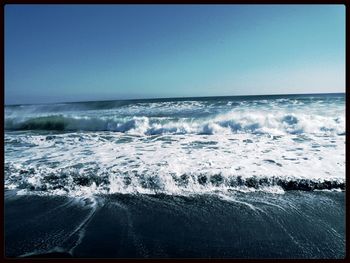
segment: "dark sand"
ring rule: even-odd
[[[5,194],[5,253],[7,257],[51,257],[144,258],[148,257],[155,258],[343,258],[345,254],[345,192],[310,192],[290,191],[282,195],[259,193],[236,194],[231,200],[223,200],[215,196],[206,195],[190,197],[130,195],[99,196],[95,202],[64,197],[26,196],[17,196],[8,190]]]

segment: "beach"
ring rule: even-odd
[[[138,258],[345,258],[345,94],[311,94],[297,95],[194,98],[89,102],[5,106],[5,256],[10,257]]]
[[[12,196],[7,199],[5,205],[5,228],[6,256],[11,257],[37,257],[43,254],[50,257],[115,258],[345,258],[345,198],[343,192],[302,192],[292,191],[282,195],[277,195],[262,193],[234,194],[230,197],[223,197],[212,195],[195,196],[191,197],[160,195],[124,195],[102,196],[93,201],[89,200],[76,200],[66,197]]]

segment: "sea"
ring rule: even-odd
[[[326,94],[276,95],[125,100],[15,105],[5,105],[4,163],[5,211],[5,256],[10,257],[140,258],[345,258],[345,145],[346,141],[345,120],[345,93]]]

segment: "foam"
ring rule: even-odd
[[[18,189],[20,194],[45,194],[83,196],[95,196],[100,194],[129,193],[153,194],[158,193],[181,195],[238,191],[244,192],[259,191],[281,194],[290,190],[328,190],[345,188],[345,122],[344,97],[316,97],[229,100],[231,99],[174,101],[100,102],[5,107],[5,189]]]
[[[136,136],[128,136],[127,142],[123,142],[125,134],[100,132],[95,134],[85,133],[73,133],[56,135],[48,142],[43,135],[20,136],[16,135],[17,139],[32,143],[37,146],[22,150],[21,155],[6,149],[5,172],[5,187],[24,189],[21,193],[40,192],[58,195],[91,196],[98,194],[131,193],[153,194],[160,193],[183,195],[202,193],[237,191],[259,191],[275,193],[281,193],[288,190],[345,189],[345,145],[343,136],[327,137],[311,137],[306,140],[292,140],[301,137],[297,135],[280,136],[277,139],[267,135],[233,134],[224,137],[219,135],[166,135],[147,138]],[[12,135],[5,134],[6,139]]]
[[[332,98],[323,97],[319,98],[300,97],[299,99],[289,98],[250,100],[231,100],[226,99],[202,101],[189,100],[189,101],[125,102],[117,101],[43,105],[9,106],[5,107],[5,129],[9,130],[88,131],[110,131],[142,135],[173,134],[224,134],[228,133],[283,134],[317,133],[322,134],[345,134],[345,119],[344,98],[341,96]]]
[[[106,117],[98,117],[53,115],[42,117],[36,117],[24,120],[22,119],[5,119],[5,130],[43,130],[74,131],[112,131],[131,134],[146,135],[169,134],[220,134],[235,133],[274,134],[272,135],[311,133],[312,134],[341,134],[345,133],[345,120],[344,116],[320,116],[301,113],[297,114],[293,113],[287,114],[283,112],[274,113],[257,111],[246,111],[242,112],[238,111],[233,111],[208,118],[191,119],[187,118],[178,119],[153,117],[134,117],[130,118]]]

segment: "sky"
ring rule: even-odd
[[[345,92],[345,5],[51,5],[16,5],[6,4],[5,9],[5,104],[39,103],[146,98],[279,94]]]

